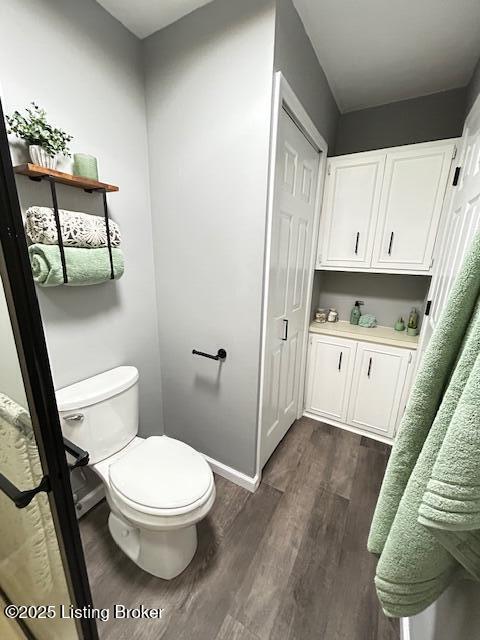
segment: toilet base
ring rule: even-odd
[[[111,511],[108,522],[110,532],[115,542],[129,558],[145,571],[157,577],[168,580],[177,576],[189,565],[195,554],[197,546],[197,530],[196,525],[165,531],[141,530],[133,526]]]

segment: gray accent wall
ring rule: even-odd
[[[83,287],[37,288],[56,389],[120,365],[136,365],[140,373],[140,417],[142,435],[161,434],[163,430],[157,314],[149,190],[145,104],[141,43],[93,0],[23,0],[19,2],[1,0],[0,77],[6,114],[22,108],[33,100],[46,109],[50,120],[73,135],[72,151],[87,152],[98,157],[101,179],[119,185],[120,191],[109,198],[111,216],[121,227],[126,267],[124,276],[119,282]],[[60,207],[102,214],[101,197],[61,186],[58,191]],[[17,183],[23,209],[31,205],[50,205],[48,185],[19,177]],[[16,144],[13,148],[13,162],[18,163],[26,160],[26,149]],[[72,168],[69,160],[61,164],[67,171]]]
[[[291,0],[276,0],[275,54],[274,65],[276,71],[281,71],[301,102],[329,147],[329,155],[333,154],[336,130],[339,117],[339,111],[324,72],[297,12]]]
[[[256,447],[265,234],[275,17],[273,0],[216,0],[146,39],[144,45],[155,268],[162,363],[162,382],[166,433],[188,443],[199,451],[249,476],[254,476]],[[222,346],[229,353],[224,364],[192,355],[192,348],[214,353]]]
[[[342,114],[339,120],[334,155],[340,155],[389,147],[461,136],[462,132],[467,98],[467,88],[461,88],[425,96]]]

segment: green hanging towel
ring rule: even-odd
[[[378,595],[385,613],[393,617],[414,615],[432,603],[455,578],[464,576],[480,580],[480,258],[480,234],[476,234],[437,327],[433,334],[418,372],[389,462],[373,519],[368,544],[370,552],[380,555],[375,580]]]

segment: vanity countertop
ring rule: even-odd
[[[341,338],[346,338],[412,349],[417,349],[419,336],[413,336],[407,335],[406,330],[402,332],[397,331],[391,327],[383,326],[378,326],[373,328],[369,328],[353,325],[346,321],[340,321],[335,323],[322,323],[312,322],[309,331],[313,333],[334,336]]]

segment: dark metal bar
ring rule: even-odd
[[[14,335],[34,432],[44,473],[49,476],[51,487],[49,500],[65,571],[66,579],[73,603],[77,608],[92,607],[92,599],[73,499],[68,466],[66,460],[48,355],[39,307],[32,275],[2,109],[0,100],[0,270]],[[96,620],[88,618],[83,618],[75,622],[83,640],[98,640]]]
[[[452,186],[456,186],[458,185],[461,169],[460,165],[459,167],[458,165],[455,170]]]
[[[288,325],[289,327],[288,321],[289,323],[288,319],[285,319],[283,320],[284,324],[284,334],[282,338],[283,341],[287,341],[288,337]]]
[[[109,223],[108,208],[106,191],[104,188],[102,191],[105,223],[107,240],[107,245],[109,253],[110,267],[110,279],[114,281],[114,269],[112,252]]]
[[[69,440],[63,436],[64,445],[66,452],[76,459],[74,464],[69,463],[69,467],[71,470],[81,466],[86,466],[89,462],[89,453],[86,451],[80,448]]]
[[[342,364],[343,352],[340,352],[338,366],[338,370],[341,371]]]
[[[56,226],[58,239],[58,243],[60,254],[62,266],[64,284],[68,284],[68,276],[67,272],[64,248],[63,239],[59,214],[58,205],[55,182],[53,178],[49,177],[46,178],[50,184],[53,207],[54,215]]]
[[[44,476],[38,486],[28,490],[19,490],[14,484],[9,481],[7,477],[0,473],[0,489],[15,505],[19,509],[26,507],[39,492],[50,492],[50,484],[48,476]]]
[[[358,249],[360,234],[360,232],[357,232],[356,236],[355,251],[356,256],[358,253]]]
[[[388,252],[388,255],[391,255],[393,242],[394,237],[394,233],[392,230],[390,237]]]
[[[225,349],[221,348],[220,348],[217,353],[216,355],[211,354],[194,349],[192,350],[192,354],[201,356],[210,359],[218,361],[221,360],[225,360],[227,356],[227,353]]]
[[[372,366],[372,356],[371,358],[370,356],[368,370],[367,375],[370,379],[371,370]]]
[[[429,316],[431,308],[432,302],[432,300],[428,300],[426,306],[424,315],[427,316]]]

